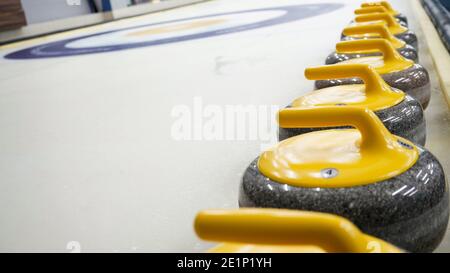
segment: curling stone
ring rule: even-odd
[[[391,34],[397,38],[403,41],[412,46],[418,51],[418,42],[416,34],[407,28],[402,26],[397,22],[393,16],[387,13],[374,13],[370,14],[360,15],[355,17],[355,23],[349,26],[360,25],[364,25],[382,22],[386,24]],[[354,40],[377,36],[375,34],[364,34],[347,36],[343,32],[340,39],[345,40]]]
[[[343,107],[348,106],[357,106],[370,109],[378,116],[388,130],[393,134],[407,139],[413,142],[423,146],[426,140],[426,124],[423,111],[419,102],[410,96],[399,90],[394,89],[387,85],[375,69],[366,64],[338,64],[305,69],[305,78],[312,80],[316,80],[350,78],[356,77],[362,80],[364,84],[343,85],[326,88],[311,92],[295,100],[289,107],[296,108],[306,108],[338,105]],[[320,128],[287,128],[279,127],[279,137],[280,141],[303,133],[320,130]]]
[[[427,70],[422,66],[402,57],[395,49],[390,42],[384,39],[367,39],[365,40],[359,40],[339,42],[336,46],[337,53],[347,53],[370,52],[376,51],[381,52],[384,56],[371,56],[351,59],[341,62],[341,64],[349,64],[360,63],[371,64],[382,77],[391,87],[401,90],[418,100],[425,110],[429,102],[431,94],[430,79]],[[361,83],[359,79],[352,78],[350,79],[328,80],[316,81],[315,85],[317,89],[339,85],[343,85]]]
[[[444,236],[447,226],[449,214],[449,198],[445,175],[439,161],[428,151],[403,138],[391,134],[372,111],[359,107],[350,106],[346,107],[333,106],[300,109],[296,108],[281,110],[279,114],[280,126],[284,128],[301,128],[351,126],[357,129],[334,129],[311,132],[284,140],[254,160],[244,173],[240,187],[239,206],[245,207],[281,208],[323,212],[334,214],[347,218],[360,228],[363,232],[384,240],[410,252],[429,252],[436,248]]]
[[[384,23],[379,23],[375,24],[361,25],[358,26],[348,27],[344,29],[343,33],[348,36],[351,35],[373,34],[377,34],[377,37],[385,39],[391,42],[394,47],[399,53],[400,55],[417,63],[418,61],[418,54],[415,48],[407,44],[403,41],[398,39],[391,34],[387,28]],[[328,64],[333,64],[347,60],[355,58],[365,57],[370,56],[377,56],[382,54],[378,52],[368,53],[356,53],[352,54],[338,53],[334,52],[328,56],[325,63]],[[367,37],[367,39],[371,37]]]
[[[194,227],[197,234],[201,239],[222,243],[209,250],[209,252],[224,253],[343,253],[399,253],[404,251],[384,241],[361,232],[355,225],[345,218],[330,214],[282,209],[239,209],[237,210],[208,210],[199,212],[196,217]]]
[[[381,2],[363,3],[361,6],[361,8],[357,14],[363,14],[376,12],[382,12],[386,11],[387,12],[393,16],[400,22],[406,25],[404,26],[408,26],[408,21],[406,16],[402,14],[395,10],[389,2],[385,1],[379,1]],[[377,7],[380,10],[380,6],[381,7],[383,11],[378,11],[377,11]]]

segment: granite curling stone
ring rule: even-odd
[[[374,67],[376,71],[380,74],[387,84],[394,88],[401,90],[418,100],[425,109],[429,103],[431,94],[430,79],[427,70],[422,66],[402,57],[395,49],[390,42],[384,39],[368,39],[364,40],[359,40],[339,42],[336,46],[337,53],[347,53],[372,52],[375,50],[382,53],[382,56],[374,56],[355,58],[340,62],[341,64],[362,63],[369,64]],[[339,85],[344,85],[361,83],[361,80],[354,78],[349,79],[329,80],[320,80],[315,83],[316,88],[319,89]]]
[[[207,210],[199,212],[195,219],[194,228],[197,234],[201,239],[221,243],[208,251],[218,253],[402,253],[402,250],[382,240],[363,233],[355,225],[345,218],[335,215],[323,213],[280,209],[248,209],[226,210]]]
[[[394,47],[399,53],[400,55],[417,63],[419,56],[415,48],[407,44],[403,41],[398,39],[391,34],[387,28],[383,23],[379,23],[375,24],[363,25],[358,26],[348,27],[344,29],[343,33],[346,35],[376,34],[377,34],[377,37],[385,39],[391,42]],[[351,59],[370,56],[378,56],[382,54],[378,52],[368,53],[357,53],[349,54],[333,52],[326,58],[325,64],[333,64],[337,63]],[[369,39],[372,37],[366,37],[365,39]]]
[[[239,207],[277,208],[292,209],[321,212],[335,214],[349,219],[365,233],[380,238],[409,252],[430,252],[436,248],[444,236],[447,226],[449,214],[448,188],[441,164],[429,151],[402,138],[391,134],[372,111],[359,107],[344,107],[335,106],[304,109],[282,109],[279,114],[280,125],[285,128],[298,128],[351,126],[357,129],[334,129],[311,132],[284,140],[254,160],[244,173],[240,186]]]
[[[338,64],[305,69],[305,78],[312,80],[351,78],[356,77],[362,80],[364,84],[357,84],[336,86],[310,92],[299,98],[289,105],[289,107],[296,108],[306,108],[338,105],[343,107],[350,106],[357,106],[370,109],[378,116],[388,130],[393,134],[402,137],[420,145],[425,145],[426,137],[426,124],[423,111],[419,102],[410,96],[399,90],[394,89],[387,85],[375,69],[366,64]],[[325,128],[287,128],[279,127],[279,141],[305,133],[319,130]]]
[[[377,12],[386,12],[390,14],[395,17],[398,21],[406,26],[408,26],[408,20],[406,16],[395,10],[389,2],[385,1],[381,1],[379,2],[363,3],[360,10],[359,10],[358,14],[363,14]],[[382,11],[380,11],[380,6],[381,8]]]
[[[416,34],[407,28],[402,26],[396,21],[394,17],[387,13],[374,13],[370,14],[360,15],[355,17],[355,23],[348,26],[364,25],[383,22],[386,24],[391,34],[415,48],[417,52],[419,51],[418,46],[418,42]],[[341,40],[355,40],[377,36],[374,34],[368,34],[350,35],[348,36],[343,33],[341,35]]]

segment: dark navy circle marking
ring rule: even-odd
[[[321,4],[311,4],[288,6],[257,9],[222,13],[172,20],[156,23],[149,24],[130,27],[67,39],[28,48],[7,54],[4,58],[11,59],[29,59],[59,57],[89,54],[106,52],[158,45],[166,44],[198,39],[245,31],[296,21],[331,12],[344,6],[343,4],[333,3],[323,3]],[[254,12],[262,12],[264,11],[284,11],[283,14],[277,17],[253,23],[221,29],[192,34],[159,39],[150,41],[94,47],[74,48],[65,47],[72,42],[92,37],[123,31],[178,22],[183,22],[198,19],[208,18],[227,15],[240,14]]]

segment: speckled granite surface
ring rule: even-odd
[[[410,95],[419,101],[424,109],[428,106],[431,92],[430,87],[430,79],[427,70],[419,64],[415,64],[409,68],[402,71],[381,75],[386,82],[392,87],[401,90]],[[356,84],[364,83],[358,78],[349,78],[347,79],[319,80],[315,82],[315,87],[318,89],[339,85]]]
[[[417,162],[407,171],[393,178],[380,182],[362,186],[347,188],[301,188],[275,182],[261,174],[257,167],[258,158],[253,161],[244,173],[240,187],[239,203],[240,207],[284,208],[324,212],[340,215],[349,219],[365,232],[385,240],[411,252],[431,252],[438,246],[444,235],[447,226],[449,214],[448,201],[448,188],[442,167],[435,157],[429,152],[419,147],[420,156]]]
[[[386,127],[392,134],[403,137],[419,145],[425,145],[426,139],[426,124],[424,114],[421,106],[419,102],[410,96],[406,96],[404,101],[392,107],[374,112],[380,119]],[[283,128],[279,127],[279,141],[283,140],[293,136],[313,131],[322,130],[319,128]],[[331,129],[329,128],[321,128],[324,129]]]
[[[351,59],[370,56],[380,56],[381,54],[382,53],[360,54],[345,54],[341,53],[333,52],[326,59],[325,64],[329,65],[330,64],[334,64]],[[398,52],[404,57],[413,61],[417,63],[419,60],[417,51],[413,47],[409,45],[405,45],[405,47],[397,49]]]

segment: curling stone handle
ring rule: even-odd
[[[394,17],[391,14],[387,13],[373,13],[369,14],[359,15],[355,17],[355,21],[359,23],[366,22],[378,21],[382,21],[386,22],[389,27],[399,27],[398,23]]]
[[[370,52],[375,50],[382,53],[383,57],[386,62],[401,62],[405,60],[397,51],[392,44],[392,43],[385,39],[362,39],[360,40],[354,40],[339,42],[336,46],[336,51],[339,53],[353,53]]]
[[[380,13],[389,12],[384,6],[378,5],[374,5],[376,6],[370,6],[357,9],[353,12],[357,15],[367,14],[376,13]]]
[[[353,106],[320,106],[322,107],[304,108],[288,108],[280,110],[278,116],[280,128],[311,128],[328,127],[351,126],[360,131],[361,135],[361,140],[360,145],[361,151],[364,150],[375,152],[381,152],[388,149],[391,145],[393,137],[380,120],[371,110],[365,108]]]
[[[396,39],[389,31],[385,25],[381,24],[371,24],[367,25],[359,25],[347,27],[343,30],[343,34],[347,36],[356,35],[367,34],[372,33],[377,34],[382,38],[387,39],[392,41],[392,40]]]
[[[395,11],[390,3],[386,1],[381,1],[377,2],[372,2],[360,4],[362,8],[378,6],[382,6],[387,10],[390,12],[395,12]]]
[[[405,42],[398,39],[393,35],[391,33],[384,23],[380,23],[379,24],[357,25],[348,27],[343,30],[343,34],[347,36],[357,35],[372,34],[370,33],[376,34],[380,37],[386,39],[390,41],[394,47],[399,48],[400,48],[404,47],[406,43]]]
[[[194,225],[197,235],[202,239],[210,241],[251,244],[298,245],[317,245],[330,252],[367,252],[367,241],[364,237],[364,234],[353,224],[349,221],[341,217],[322,213],[307,212],[278,209],[240,209],[236,210],[208,210],[199,212],[196,217]]]
[[[336,64],[334,65],[330,65],[308,68],[305,69],[305,77],[310,80],[323,80],[336,79],[351,78],[355,77],[359,78],[364,82],[365,86],[365,91],[367,94],[372,93],[379,92],[383,90],[390,91],[390,88],[376,71],[376,70],[367,64]]]

